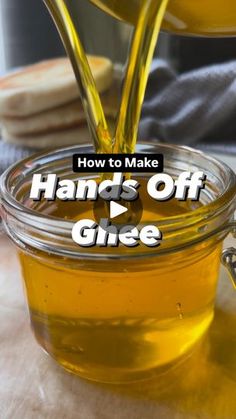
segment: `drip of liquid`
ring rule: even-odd
[[[72,64],[78,83],[85,112],[90,130],[93,140],[96,152],[108,153],[111,152],[133,153],[135,149],[139,119],[147,81],[149,69],[168,0],[147,0],[142,3],[139,11],[137,23],[135,27],[127,71],[124,86],[120,110],[114,140],[112,140],[104,114],[101,103],[89,65],[77,31],[75,25],[76,16],[74,15],[70,0],[44,0],[52,15],[57,26]]]

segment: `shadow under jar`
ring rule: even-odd
[[[72,157],[74,153],[93,153],[91,146],[71,147],[42,153],[26,159],[12,167],[2,176],[0,188],[3,224],[9,236],[17,246],[21,265],[33,332],[40,345],[66,369],[89,379],[106,382],[124,382],[147,378],[168,368],[187,355],[207,330],[213,318],[215,298],[223,240],[234,227],[233,217],[235,208],[236,181],[235,174],[225,165],[202,153],[186,147],[144,143],[136,146],[139,153],[164,153],[164,171],[175,178],[183,171],[203,170],[207,176],[206,188],[200,194],[200,202],[180,201],[157,202],[148,197],[145,185],[150,174],[142,174],[139,180],[141,184],[140,192],[144,209],[140,225],[157,225],[163,233],[163,242],[159,248],[136,247],[100,248],[81,248],[71,240],[72,225],[77,219],[93,218],[93,202],[33,201],[28,198],[34,173],[55,173],[62,179],[79,180],[87,175],[72,173]]]

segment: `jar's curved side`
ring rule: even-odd
[[[187,168],[203,170],[207,163],[212,187],[202,208],[194,210],[194,218],[191,212],[162,221],[154,220],[163,233],[165,244],[156,250],[150,251],[141,250],[130,251],[113,254],[108,250],[106,254],[92,251],[81,250],[71,239],[71,230],[73,225],[71,221],[48,216],[37,212],[32,208],[28,208],[18,197],[19,191],[29,181],[32,174],[43,170],[48,173],[52,170],[59,170],[58,175],[64,170],[68,176],[68,166],[71,171],[71,157],[74,152],[92,152],[91,146],[84,145],[48,151],[27,158],[9,168],[1,178],[1,183],[0,187],[2,212],[3,225],[8,225],[7,233],[18,241],[18,245],[31,247],[37,251],[41,249],[45,252],[63,257],[82,259],[96,258],[96,260],[116,259],[120,260],[126,258],[133,259],[156,256],[165,252],[169,253],[174,252],[210,238],[218,237],[223,240],[233,227],[231,222],[235,208],[236,182],[235,174],[224,164],[214,159],[188,147],[156,144],[144,142],[137,147],[138,152],[149,154],[155,152],[162,152],[165,156],[165,167],[172,170],[174,175]]]
[[[231,246],[223,250],[221,258],[221,262],[223,266],[227,269],[228,274],[234,288],[235,290],[236,288],[236,247]],[[236,238],[236,220],[235,220],[229,225],[230,229],[229,233],[231,232],[234,238]]]
[[[224,250],[223,249],[221,261],[223,265],[227,270],[230,278],[233,285],[234,289],[236,289],[236,265],[235,261],[236,253],[236,248],[232,247],[231,247]]]

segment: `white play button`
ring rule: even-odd
[[[117,203],[113,201],[111,201],[110,204],[110,218],[112,219],[119,216],[120,215],[128,211],[128,209],[124,206]]]

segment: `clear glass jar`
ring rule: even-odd
[[[236,176],[227,166],[202,153],[186,147],[144,143],[137,146],[137,151],[143,153],[164,153],[164,171],[175,178],[182,171],[204,170],[209,180],[201,194],[201,205],[191,203],[192,207],[187,211],[166,217],[159,217],[160,210],[173,204],[152,202],[152,208],[146,212],[146,197],[143,195],[144,214],[140,224],[156,224],[163,233],[163,244],[157,248],[81,248],[72,241],[71,232],[74,220],[84,214],[80,202],[67,204],[73,209],[70,215],[72,219],[67,219],[66,206],[59,211],[60,203],[44,201],[36,203],[28,199],[33,173],[55,173],[62,178],[77,180],[79,175],[72,172],[72,154],[79,152],[92,152],[92,146],[71,147],[42,153],[26,159],[10,168],[2,177],[0,187],[3,224],[9,236],[17,246],[21,265],[32,328],[39,344],[66,369],[89,379],[107,382],[125,382],[146,378],[174,364],[188,353],[205,333],[213,318],[215,297],[223,240],[234,226],[233,217],[235,208]],[[229,263],[232,248],[230,253],[225,253],[225,263]]]

